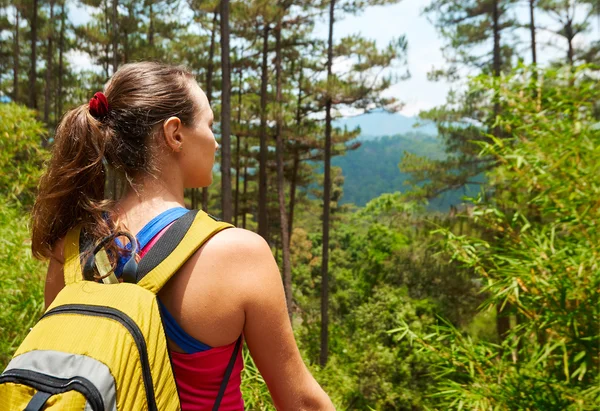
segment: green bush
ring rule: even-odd
[[[35,197],[36,188],[41,175],[44,161],[48,158],[48,151],[41,148],[42,138],[47,134],[44,126],[35,119],[35,113],[23,106],[12,104],[0,104],[0,197],[8,198],[28,207],[32,205]]]
[[[600,89],[596,80],[589,77],[590,67],[546,71],[535,74],[523,67],[504,79],[499,86],[493,78],[483,77],[474,80],[474,86],[496,94],[503,107],[497,125],[506,135],[482,146],[482,155],[493,157],[499,166],[488,175],[491,185],[486,194],[477,199],[473,214],[477,223],[486,229],[478,235],[460,235],[448,229],[441,229],[449,254],[480,275],[488,298],[482,308],[500,311],[500,318],[510,318],[511,325],[499,344],[480,340],[476,341],[447,324],[437,326],[429,336],[412,332],[409,325],[396,329],[402,337],[416,340],[430,355],[430,361],[436,364],[436,383],[432,389],[432,406],[438,409],[501,410],[595,410],[600,402],[600,232],[597,225],[600,220],[600,131],[597,105],[600,100]]]
[[[41,175],[43,164],[48,157],[47,151],[41,148],[42,138],[46,132],[42,124],[35,120],[35,113],[27,108],[14,104],[0,104],[0,331],[0,370],[4,368],[30,328],[37,321],[43,310],[43,284],[45,272],[45,264],[33,259],[31,252],[29,221],[29,208],[33,203],[38,182]]]
[[[43,311],[43,286],[45,275],[45,264],[32,258],[28,222],[28,214],[20,209],[9,206],[4,200],[0,200],[0,346],[0,370],[3,370],[30,328],[36,323]]]

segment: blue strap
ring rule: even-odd
[[[146,246],[148,242],[162,230],[170,224],[188,212],[187,208],[180,207],[176,207],[165,211],[154,218],[141,229],[136,236],[141,250]]]
[[[189,211],[185,208],[181,207],[176,207],[167,210],[158,215],[151,220],[140,230],[136,236],[138,243],[138,250],[143,249],[153,237],[157,235],[160,231]],[[119,278],[122,274],[123,268],[130,257],[130,254],[124,251],[119,257],[115,271],[115,275]],[[131,245],[129,243],[124,246],[118,238],[115,241],[117,245],[125,250],[131,249]]]
[[[186,353],[189,354],[208,350],[212,348],[212,347],[197,340],[186,332],[176,321],[172,315],[166,308],[162,302],[157,298],[163,317],[163,322],[166,334],[172,341]]]

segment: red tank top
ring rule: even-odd
[[[189,354],[177,352],[170,350],[172,366],[180,399],[182,411],[203,411],[212,410],[222,382],[228,364],[235,348],[236,342],[225,346],[215,347],[205,351]],[[243,367],[242,349],[240,349],[234,364],[233,369],[219,408],[220,411],[237,411],[245,409],[240,388],[241,384],[241,374]],[[142,258],[162,235],[170,225],[169,225],[154,236],[139,253]]]

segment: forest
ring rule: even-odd
[[[445,64],[428,72],[429,81],[445,81],[454,85],[442,105],[419,112],[419,120],[435,126],[437,136],[410,133],[360,140],[361,129],[344,126],[340,122],[348,113],[399,112],[406,96],[391,97],[388,91],[409,78],[409,42],[398,15],[398,35],[385,45],[358,34],[335,36],[340,21],[375,7],[388,7],[402,0],[244,0],[0,0],[0,370],[4,368],[28,331],[42,314],[46,263],[31,258],[30,212],[40,177],[52,147],[54,131],[66,111],[87,102],[122,64],[146,60],[186,65],[193,73],[212,105],[220,149],[211,187],[186,191],[187,207],[205,210],[237,226],[256,232],[267,240],[280,267],[290,320],[304,361],[339,410],[597,410],[600,397],[600,0],[426,0],[420,10],[442,39]],[[245,349],[242,390],[247,410],[274,410],[265,382]],[[105,197],[117,198],[124,189],[107,166]],[[325,39],[316,34],[319,24],[326,29]],[[90,63],[85,67],[75,63],[83,58]]]

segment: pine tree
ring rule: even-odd
[[[30,25],[30,33],[31,51],[30,62],[29,85],[29,98],[28,102],[30,108],[37,109],[37,88],[36,84],[37,78],[37,45],[38,37],[37,33],[38,29],[38,0],[33,0],[30,18],[29,17]]]
[[[536,31],[535,18],[536,0],[528,0],[529,5],[530,21],[529,27],[530,29],[531,42],[532,64],[537,64],[537,52]]]
[[[230,57],[229,44],[230,40],[229,23],[229,0],[221,0],[220,12],[221,16],[220,23],[221,65],[222,78],[221,99],[221,193],[222,215],[223,220],[227,222],[231,222],[233,213],[232,206],[231,180],[231,147],[230,138],[231,128],[230,124],[231,108],[231,92]]]
[[[52,101],[51,92],[53,79],[54,51],[53,47],[54,37],[54,10],[55,2],[54,0],[50,0],[49,5],[49,19],[47,23],[48,26],[46,58],[46,69],[44,101],[44,121],[48,126],[50,123],[50,117],[51,99]],[[47,141],[45,138],[43,142],[47,146]]]
[[[19,4],[15,3],[14,7],[15,17],[15,22],[13,38],[14,38],[13,68],[13,101],[19,102],[19,85],[20,63],[20,38],[19,34],[20,30],[20,15]]]
[[[558,25],[558,29],[548,29],[557,36],[562,37],[567,42],[566,59],[567,63],[572,66],[575,62],[575,58],[577,52],[574,40],[579,35],[586,32],[589,28],[591,19],[595,12],[596,8],[589,0],[539,0],[539,8],[547,13]]]
[[[290,322],[292,319],[292,289],[291,266],[289,243],[289,238],[288,219],[285,198],[284,163],[283,119],[282,72],[282,52],[281,37],[283,16],[286,12],[291,2],[283,3],[279,2],[279,14],[275,28],[275,32],[276,44],[275,49],[276,55],[275,59],[276,69],[276,137],[277,187],[279,207],[281,244],[282,248],[283,276],[284,288],[286,296],[286,301]]]
[[[389,107],[394,103],[394,99],[386,99],[381,97],[381,92],[391,85],[395,77],[383,77],[380,81],[369,79],[369,74],[386,67],[393,66],[395,62],[405,62],[406,42],[404,37],[392,41],[384,51],[378,51],[374,42],[366,40],[358,36],[345,37],[334,49],[333,40],[333,33],[335,18],[336,2],[332,0],[329,5],[329,26],[327,48],[327,75],[324,86],[325,131],[324,154],[323,211],[322,267],[321,274],[321,337],[320,364],[324,367],[328,360],[329,320],[328,308],[329,278],[328,270],[329,258],[329,242],[331,186],[332,111],[335,106],[341,105],[366,110],[370,110],[380,107]],[[339,74],[334,75],[332,69],[333,57],[343,56],[354,59],[354,63],[344,78]],[[371,3],[367,2],[358,4],[340,2],[339,7],[346,11],[357,12],[368,5],[391,3],[378,1]]]
[[[501,109],[500,101],[493,95],[491,99],[482,91],[468,90],[462,93],[451,92],[445,105],[420,114],[424,119],[434,121],[445,144],[448,156],[445,160],[433,161],[408,155],[402,160],[402,171],[413,173],[414,195],[428,199],[432,199],[447,191],[463,188],[473,184],[478,184],[478,175],[493,166],[488,159],[475,157],[479,150],[474,142],[487,141],[489,133],[501,137],[502,130],[493,125]],[[514,29],[517,24],[510,16],[509,12],[514,4],[514,0],[471,0],[467,1],[447,0],[435,0],[424,10],[432,19],[435,26],[446,41],[443,51],[449,65],[447,69],[434,71],[429,75],[434,79],[445,77],[455,80],[461,71],[474,69],[476,73],[489,73],[498,79],[503,71],[507,71],[512,65],[513,45],[508,42],[503,34]],[[491,48],[481,54],[478,50],[490,44]],[[492,110],[486,110],[488,104],[492,106]]]

